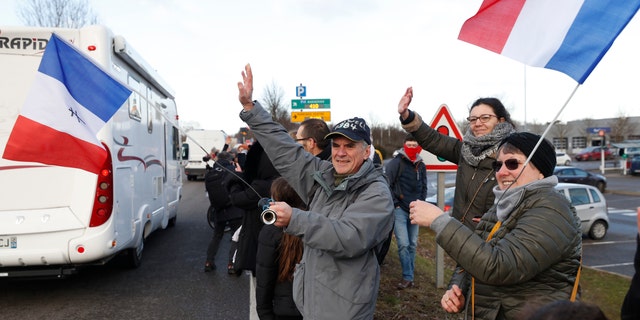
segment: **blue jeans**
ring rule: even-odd
[[[414,266],[419,229],[419,225],[411,225],[409,217],[409,213],[401,208],[395,208],[394,211],[395,220],[394,233],[396,238],[400,263],[402,268],[402,274],[403,280],[413,281],[414,277]]]

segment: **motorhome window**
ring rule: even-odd
[[[179,130],[175,127],[172,126],[173,132],[173,136],[172,134],[173,140],[173,147],[175,151],[174,153],[173,151],[173,159],[175,160],[179,159],[181,154],[180,149],[180,134]]]
[[[145,86],[147,99],[145,99],[145,106],[148,102],[149,104],[147,108],[148,112],[148,118],[147,116],[148,121],[147,125],[148,133],[152,134],[153,130],[153,124],[154,118],[153,116],[155,112],[155,108],[153,108],[153,103],[152,90]]]
[[[142,103],[140,95],[140,86],[141,88],[140,82],[133,78],[134,77],[128,76],[128,82],[129,86],[133,89],[132,93],[129,98],[128,102],[129,106],[129,117],[137,121],[141,121],[142,109]]]

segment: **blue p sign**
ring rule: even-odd
[[[297,86],[296,89],[296,96],[299,97],[305,97],[306,95],[306,86],[302,86],[302,84],[299,85],[301,86]]]

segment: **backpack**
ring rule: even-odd
[[[206,172],[205,177],[205,186],[211,206],[218,210],[225,208],[230,203],[229,196],[226,183],[227,177],[230,174],[216,162],[213,167]]]

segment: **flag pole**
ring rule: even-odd
[[[527,159],[526,160],[524,166],[526,166],[529,162],[535,153],[542,141],[555,123],[558,118],[570,101],[575,94],[577,90],[580,86],[582,84],[578,83],[571,93],[570,95],[562,107],[558,112],[551,122],[549,124],[534,147],[531,153]]]
[[[523,64],[523,80],[524,104],[524,131],[528,131],[527,118],[527,81],[526,72],[526,64]]]

